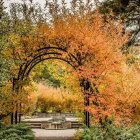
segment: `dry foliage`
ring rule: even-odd
[[[37,91],[36,91],[29,96],[31,102],[32,99],[34,102],[34,96],[36,96],[36,101],[35,103],[36,109],[40,109],[41,112],[45,112],[46,113],[50,111],[53,112],[77,112],[82,106],[82,98],[81,96],[76,94],[72,94],[68,92],[63,89],[57,88],[57,89],[49,87],[47,87],[41,83],[36,85],[37,87]]]

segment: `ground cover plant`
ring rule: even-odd
[[[9,127],[2,125],[4,124],[0,124],[0,139],[3,140],[34,140],[34,134],[30,128],[26,125],[24,124],[20,124],[8,126]]]
[[[130,127],[122,126],[116,126],[112,124],[106,122],[104,125],[93,125],[89,128],[85,127],[86,128],[82,131],[83,130],[79,130],[75,136],[75,140],[139,140],[140,138],[140,126],[138,125],[128,126]]]

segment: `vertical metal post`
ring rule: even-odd
[[[11,116],[11,124],[13,124],[14,117],[14,113],[12,111]]]
[[[13,123],[17,124],[18,122],[18,105],[16,103],[16,109],[15,114],[13,109],[13,112],[11,114],[11,124],[15,124]],[[17,93],[18,89],[16,83],[17,85],[17,79],[15,78],[13,78],[13,97],[14,95],[15,90]]]
[[[19,111],[19,123],[21,123],[21,104],[20,102]]]
[[[89,83],[88,79],[83,78],[82,80],[81,78],[80,85],[82,88],[82,90],[84,94],[84,106],[87,107],[90,105],[89,97],[90,87],[90,81]],[[84,123],[88,128],[90,125],[90,116],[89,112],[85,109],[84,112]]]
[[[84,112],[85,118],[84,122],[87,127],[91,126],[90,125],[90,116],[89,112],[85,110]],[[85,107],[89,106],[89,96],[87,95],[85,95],[84,103],[85,101],[84,105],[85,103]]]
[[[19,123],[18,122],[18,112],[16,107],[15,118],[15,124]]]
[[[11,115],[11,124],[14,124],[14,110],[12,110]],[[12,87],[13,85],[12,89],[13,87],[13,93],[12,93],[14,97],[15,85],[15,79],[14,77],[12,83],[13,81],[12,85],[13,83]],[[12,104],[13,104],[13,103],[12,102]]]

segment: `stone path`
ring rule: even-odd
[[[35,134],[36,140],[74,140],[74,134],[75,134],[77,130],[73,129],[59,130],[52,130],[38,129],[31,129],[33,130]]]

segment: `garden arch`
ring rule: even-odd
[[[72,53],[68,52],[66,48],[53,46],[52,46],[49,45],[42,48],[37,49],[37,50],[32,53],[27,57],[26,61],[23,62],[20,66],[17,77],[13,78],[13,89],[16,93],[17,92],[20,90],[21,86],[19,83],[21,83],[27,78],[30,73],[31,70],[39,63],[45,60],[53,59],[57,59],[65,62],[75,69],[82,65],[81,63],[81,59],[77,56],[79,55],[70,54]],[[11,123],[14,123],[14,119],[16,124],[17,123],[20,122],[20,115],[17,110],[16,113],[12,113],[11,118]],[[83,83],[79,85],[84,89],[84,94],[88,93],[85,91],[89,89],[89,82],[84,80],[84,83],[81,82],[83,82],[83,78],[80,82]],[[85,111],[84,110],[85,119],[84,124],[89,127],[90,123],[89,118],[89,112]],[[85,106],[89,106],[89,97],[87,96],[85,96],[84,101]],[[19,122],[18,119],[18,114],[19,116]]]

